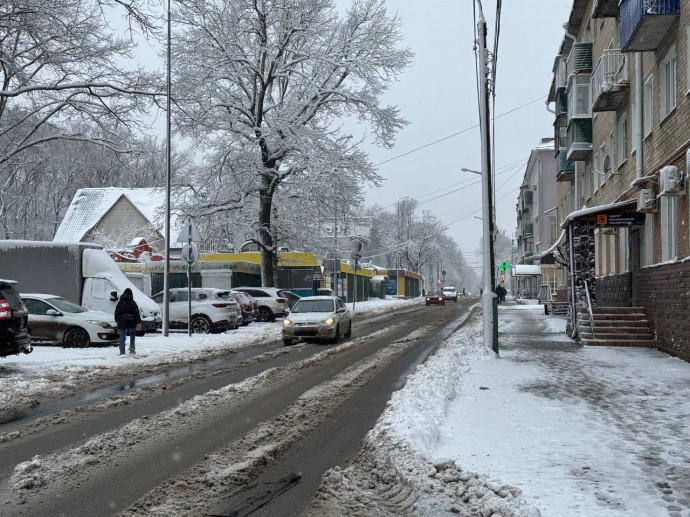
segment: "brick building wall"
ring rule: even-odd
[[[614,275],[603,277],[597,279],[597,305],[600,307],[627,307],[631,306],[631,298],[630,294],[631,280],[631,273],[622,273],[624,274]]]
[[[638,272],[639,284],[638,296],[640,305],[645,307],[645,311],[658,349],[690,362],[690,318],[687,311],[690,306],[690,262],[685,261],[676,263],[644,268]]]

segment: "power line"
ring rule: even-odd
[[[426,148],[437,144],[466,132],[479,127],[479,123],[437,140],[411,150],[378,163],[373,166],[377,167],[413,153]],[[541,101],[547,96],[541,96],[541,97],[498,115],[494,116],[494,119],[503,117],[537,102]]]

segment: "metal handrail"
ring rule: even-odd
[[[585,279],[584,283],[587,302],[588,312],[591,330],[592,338],[593,339],[595,338],[594,333],[593,313],[592,308],[590,295],[588,285],[588,283]]]

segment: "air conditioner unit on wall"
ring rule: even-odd
[[[659,185],[660,187],[660,196],[680,196],[685,194],[685,182],[684,173],[675,166],[665,166],[660,171]]]
[[[656,198],[654,194],[654,189],[646,188],[642,189],[638,192],[637,205],[637,211],[639,212],[648,213],[656,211]]]

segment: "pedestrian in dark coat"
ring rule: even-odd
[[[129,353],[135,354],[135,341],[136,331],[141,328],[141,318],[139,308],[133,297],[133,293],[130,288],[126,288],[120,297],[116,305],[115,312],[115,319],[119,334],[119,345],[120,355],[125,355],[125,347],[126,335],[129,334],[130,338],[130,342]]]
[[[498,297],[498,302],[501,303],[505,302],[505,297],[507,293],[507,291],[501,282],[496,288],[496,294]]]

